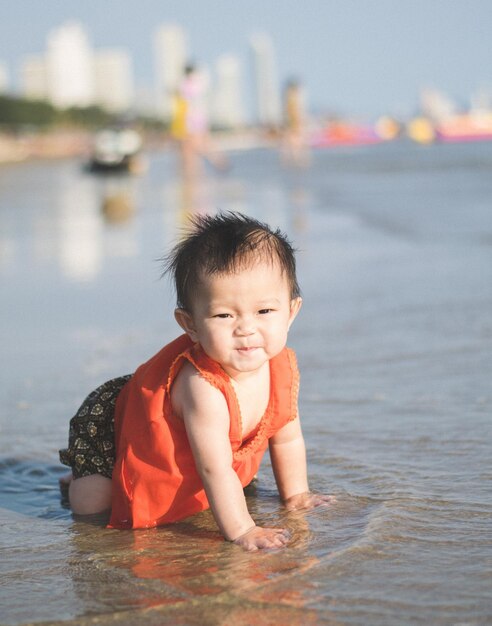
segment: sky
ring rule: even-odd
[[[269,32],[275,46],[280,84],[293,75],[303,81],[310,109],[369,119],[382,114],[406,116],[415,112],[421,87],[432,87],[442,91],[466,108],[473,93],[482,88],[492,92],[492,0],[138,0],[0,0],[0,61],[7,64],[11,83],[15,88],[20,60],[25,54],[38,54],[44,51],[48,32],[71,19],[79,20],[86,29],[94,48],[125,47],[132,54],[137,86],[151,88],[153,84],[152,36],[157,25],[177,22],[188,34],[192,59],[199,64],[212,64],[220,54],[235,53],[243,62],[246,92],[251,78],[249,38],[253,32]]]

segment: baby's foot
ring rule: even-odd
[[[69,501],[69,488],[71,483],[73,479],[73,476],[71,472],[59,477],[59,485],[62,505],[68,505]]]
[[[65,474],[59,478],[59,484],[61,489],[63,489],[68,488],[73,479],[73,477],[72,472],[68,472],[70,473]]]

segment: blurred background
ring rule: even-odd
[[[374,142],[406,135],[423,142],[491,136],[491,8],[487,0],[456,1],[436,0],[376,0],[369,5],[355,0],[311,0],[304,8],[292,0],[232,4],[224,0],[170,2],[117,0],[74,2],[23,0],[11,7],[0,7],[0,161],[22,158],[28,154],[58,154],[81,150],[85,139],[82,130],[121,121],[137,123],[147,140],[164,141],[171,126],[186,65],[194,65],[200,75],[203,105],[212,130],[234,135],[242,144],[259,139],[250,135],[259,129],[277,132],[285,123],[285,94],[288,83],[296,83],[301,91],[308,143],[315,145]],[[11,133],[22,133],[22,146],[12,141]]]

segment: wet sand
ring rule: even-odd
[[[492,145],[418,147],[406,143],[315,153],[309,171],[282,170],[278,154],[268,150],[231,153],[232,170],[226,177],[211,173],[191,186],[179,181],[172,153],[154,154],[143,177],[97,177],[85,173],[77,160],[5,166],[0,169],[0,249],[2,372],[0,415],[0,605],[3,624],[265,624],[492,624],[490,592],[491,527],[492,301]],[[57,481],[64,468],[57,463],[57,450],[66,444],[69,419],[90,389],[110,377],[129,372],[179,332],[172,317],[173,293],[161,276],[158,259],[172,242],[191,210],[238,209],[287,230],[299,249],[299,275],[305,305],[291,332],[290,344],[297,352],[302,374],[301,413],[307,443],[312,489],[338,495],[336,506],[305,513],[286,513],[278,501],[267,458],[256,486],[248,492],[248,504],[258,522],[286,525],[295,537],[287,550],[249,555],[222,540],[208,512],[176,525],[150,531],[120,532],[75,520],[60,499]]]

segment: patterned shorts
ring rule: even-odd
[[[116,400],[122,388],[131,377],[131,375],[126,375],[107,381],[88,395],[75,415],[70,421],[68,449],[59,450],[60,462],[71,467],[74,479],[94,474],[100,474],[111,479],[115,458],[114,429],[114,411]]]

